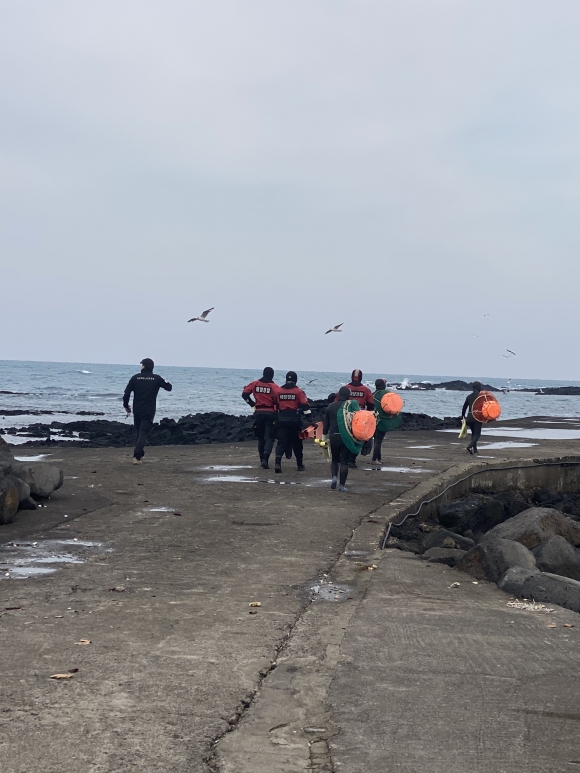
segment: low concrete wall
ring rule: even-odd
[[[440,505],[451,502],[468,494],[474,489],[485,490],[496,493],[512,488],[527,490],[546,487],[558,491],[580,491],[580,456],[522,458],[518,460],[500,460],[492,464],[477,462],[459,465],[423,482],[379,510],[376,515],[385,525],[385,532],[389,523],[399,523],[406,515],[415,513],[420,507],[420,516],[426,517],[435,513]]]

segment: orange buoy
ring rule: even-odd
[[[361,410],[352,414],[352,421],[351,430],[352,434],[357,441],[362,442],[368,441],[373,437],[376,430],[376,419],[374,415],[371,411]]]
[[[482,391],[475,400],[472,406],[471,412],[476,421],[484,423],[498,419],[501,414],[501,408],[497,399],[493,393],[488,391]]]
[[[404,402],[400,395],[394,392],[388,392],[384,395],[383,395],[380,402],[381,408],[385,414],[394,415],[392,416],[399,414],[403,408]]]

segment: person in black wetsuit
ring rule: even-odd
[[[349,465],[352,455],[350,451],[344,443],[340,434],[337,416],[338,412],[346,401],[352,398],[350,390],[347,386],[342,386],[339,390],[334,401],[329,404],[325,411],[323,425],[323,440],[328,440],[330,444],[331,458],[331,473],[332,477],[330,488],[334,490],[339,482],[341,492],[347,492],[346,483],[348,475]]]
[[[473,404],[475,400],[481,392],[482,386],[481,382],[476,381],[472,383],[473,391],[469,394],[464,403],[462,410],[461,419],[466,418],[466,422],[471,432],[471,440],[467,448],[467,452],[471,454],[478,454],[477,443],[481,437],[482,427],[482,423],[476,420],[471,413]]]
[[[130,396],[133,392],[133,408],[134,424],[136,432],[136,439],[133,463],[138,464],[142,463],[147,435],[152,426],[156,410],[156,400],[160,388],[172,392],[172,384],[166,381],[159,375],[153,374],[154,362],[150,358],[146,358],[141,361],[141,372],[131,377],[125,390],[123,398],[123,404],[128,416],[131,412],[129,405]]]

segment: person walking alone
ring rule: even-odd
[[[128,383],[123,396],[123,405],[127,414],[130,415],[131,411],[129,404],[131,393],[133,393],[133,413],[136,436],[133,464],[141,464],[144,454],[144,449],[148,433],[152,427],[156,411],[156,402],[159,389],[163,388],[167,391],[172,391],[172,384],[164,380],[161,376],[153,373],[154,363],[152,359],[146,358],[141,361],[141,372],[132,376]]]
[[[274,370],[270,367],[265,367],[261,378],[248,384],[243,390],[242,397],[247,404],[254,408],[254,431],[258,441],[258,449],[261,467],[269,470],[269,459],[274,443],[276,419],[276,395],[278,387],[274,382]]]
[[[472,413],[472,407],[475,400],[482,390],[482,383],[476,380],[472,385],[473,391],[468,396],[465,401],[462,409],[461,418],[466,418],[466,422],[471,431],[471,440],[466,450],[471,454],[478,454],[477,444],[481,436],[482,428],[482,423],[476,420]]]
[[[296,372],[290,371],[286,374],[286,383],[277,389],[276,400],[278,412],[277,421],[277,432],[278,442],[276,447],[275,464],[275,473],[282,473],[281,461],[284,454],[291,459],[291,451],[295,453],[298,471],[304,471],[303,456],[303,442],[299,435],[302,428],[301,415],[304,415],[308,420],[313,418],[306,394],[297,385],[298,378]]]

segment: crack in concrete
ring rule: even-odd
[[[219,744],[227,737],[238,728],[241,722],[247,715],[261,693],[264,683],[276,668],[287,647],[294,635],[297,627],[309,610],[315,606],[315,600],[311,597],[301,608],[290,625],[286,633],[277,646],[269,667],[261,670],[257,682],[256,687],[243,698],[234,713],[228,720],[228,727],[214,737],[210,744],[210,752],[203,758],[209,773],[221,773],[221,767],[217,758]],[[317,736],[308,742],[310,762],[308,769],[320,773],[335,773],[335,768],[332,757],[329,739],[338,735],[340,731],[336,730],[324,735]],[[345,538],[342,548],[326,569],[325,575],[330,574],[344,556],[346,548],[352,541],[365,520],[389,503],[390,499],[373,508],[359,517],[350,532],[349,536]],[[288,726],[284,723],[269,729],[271,731]],[[364,591],[357,603],[365,596]]]

